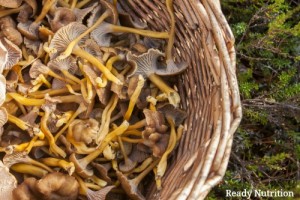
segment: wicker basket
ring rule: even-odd
[[[173,157],[168,170],[163,180],[163,187],[162,191],[156,191],[155,183],[147,191],[147,199],[177,200],[195,200],[204,199],[211,189],[222,180],[228,164],[234,133],[240,122],[242,114],[238,86],[235,71],[235,59],[234,38],[229,26],[223,14],[218,0],[174,0],[174,9],[176,17],[176,38],[174,48],[175,57],[177,62],[184,60],[189,63],[189,68],[180,78],[178,87],[182,100],[182,107],[188,112],[189,116],[185,123],[186,131]],[[163,31],[169,30],[169,19],[164,0],[121,0],[119,2],[124,10],[134,16],[144,20],[152,30]]]

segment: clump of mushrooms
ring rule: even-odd
[[[16,200],[23,199],[39,199],[64,200],[86,199],[90,200],[103,199],[122,194],[132,199],[145,199],[139,187],[152,171],[159,190],[162,186],[160,182],[168,167],[168,158],[174,150],[184,130],[182,125],[186,116],[186,112],[180,109],[180,96],[175,87],[161,76],[175,76],[187,68],[185,63],[175,64],[172,52],[175,36],[175,24],[172,0],[165,1],[170,18],[170,32],[158,32],[147,29],[147,24],[138,22],[123,10],[117,1],[93,0],[45,0],[41,1],[31,0],[12,0],[0,2],[0,152],[1,156],[0,165],[1,175],[6,178],[0,181],[0,199]]]

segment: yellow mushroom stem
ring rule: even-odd
[[[120,136],[117,137],[117,138],[121,152],[123,156],[125,164],[126,163],[128,162],[128,157],[126,153],[126,151],[123,144],[122,140]]]
[[[114,56],[108,59],[108,61],[106,63],[106,68],[111,71],[113,67],[113,64],[116,62],[124,59],[124,55],[116,55],[118,56]],[[100,87],[106,87],[107,83],[107,78],[105,76],[101,76],[102,83],[97,85]]]
[[[80,9],[81,8],[83,7],[91,1],[92,0],[81,0],[81,1],[77,3],[76,8]]]
[[[29,56],[27,52],[26,47],[25,45],[22,45],[21,49],[23,58],[26,60],[28,60]]]
[[[38,91],[31,93],[27,94],[35,98],[44,98],[45,96],[45,94],[49,94],[51,96],[55,96],[64,94],[69,92],[69,89],[67,88],[63,88],[59,89],[47,89],[42,91]],[[73,91],[79,91],[80,89],[80,85],[73,85],[71,86]]]
[[[157,173],[156,177],[157,179],[161,179],[165,173],[167,166],[167,160],[169,155],[173,150],[175,148],[177,137],[176,133],[174,120],[169,117],[167,117],[167,120],[170,126],[171,126],[170,137],[167,149],[162,156],[158,164],[157,169]]]
[[[105,138],[109,131],[109,127],[111,116],[112,113],[114,109],[115,109],[118,102],[118,97],[115,93],[111,98],[109,102],[105,108],[102,113],[101,124],[98,132],[97,133],[97,137],[96,142],[99,146],[100,145],[104,138]]]
[[[93,182],[101,187],[105,187],[107,184],[107,182],[101,179],[94,175],[88,178],[91,179]]]
[[[113,0],[113,4],[116,8],[117,6],[118,0]]]
[[[86,105],[85,107],[84,103],[80,103],[79,107],[77,109],[69,120],[61,130],[55,135],[54,140],[54,141],[58,141],[57,140],[60,136],[60,135],[64,133],[64,132],[69,126],[74,119],[80,114],[86,110]]]
[[[122,139],[121,137],[122,141],[132,143],[143,143],[144,139],[135,139],[127,137],[122,137]]]
[[[20,155],[23,157],[21,158],[15,158],[17,162],[19,160],[18,164],[19,163],[21,163],[33,165],[37,167],[39,167],[49,172],[53,172],[53,170],[43,163],[42,163],[31,158],[26,154],[24,157],[24,154]],[[21,153],[16,153],[19,154]],[[12,157],[14,156],[13,154]]]
[[[103,151],[106,146],[116,137],[122,135],[127,129],[129,125],[130,124],[126,121],[122,121],[124,122],[117,128],[108,134],[103,141],[99,147],[99,148],[94,151],[85,157],[81,159],[78,160],[78,162],[80,162],[82,168],[86,168],[88,164],[98,157]],[[80,171],[81,171],[81,169],[77,169]]]
[[[177,136],[176,141],[178,142],[181,138],[183,134],[184,130],[184,126],[183,125],[179,125],[179,127],[177,129]]]
[[[66,88],[68,89],[69,93],[75,95],[80,96],[81,94],[74,91],[71,85],[70,84],[66,84]]]
[[[85,85],[85,83],[87,79],[88,78],[85,78],[81,80],[81,90],[80,88],[81,92],[81,93],[84,99],[86,100],[88,95],[87,93],[87,89]]]
[[[156,38],[161,39],[168,39],[169,37],[169,33],[167,32],[158,32],[147,30],[133,28],[127,27],[111,24],[108,26],[111,31],[112,29],[112,32],[119,32],[128,33],[132,33],[148,37]]]
[[[162,183],[161,178],[157,178],[157,168],[156,166],[153,170],[155,177],[155,179],[157,190],[161,190],[162,188]]]
[[[43,5],[42,10],[39,16],[35,19],[34,23],[40,23],[44,18],[47,14],[48,12],[51,8],[56,2],[56,0],[46,0],[45,4]]]
[[[138,81],[137,86],[134,91],[130,99],[128,108],[124,116],[124,119],[128,121],[129,121],[129,120],[131,116],[136,103],[138,99],[143,87],[144,87],[145,80],[142,75],[139,75],[138,77]]]
[[[82,96],[74,95],[68,95],[64,96],[57,96],[52,98],[56,100],[60,102],[58,103],[78,103],[78,104],[82,103],[83,99],[83,97]]]
[[[48,171],[36,166],[30,165],[31,164],[17,163],[19,164],[15,164],[10,167],[10,169],[11,169],[16,172],[25,174],[29,174],[40,178],[44,177],[47,173],[48,175]]]
[[[27,143],[23,143],[18,145],[13,145],[14,150],[17,151],[25,151],[28,147],[30,144],[31,146],[30,142],[25,142]],[[39,147],[44,146],[48,144],[48,141],[44,140],[36,140],[32,145],[32,147]]]
[[[39,99],[27,98],[22,95],[21,95],[17,93],[7,93],[6,96],[7,98],[11,98],[20,103],[23,105],[28,106],[40,106],[44,104],[45,103],[45,99]]]
[[[57,120],[56,127],[60,127],[64,124],[68,122],[73,115],[74,113],[74,111],[68,111],[64,113],[61,117],[61,118]]]
[[[38,138],[37,134],[36,136],[33,137],[28,144],[28,145],[24,150],[28,155],[31,151],[34,145]]]
[[[55,155],[59,155],[64,158],[66,157],[66,154],[63,149],[56,145],[54,138],[47,125],[47,122],[51,113],[48,109],[45,109],[45,111],[44,115],[41,119],[41,130],[44,132],[45,136],[49,142],[50,152],[54,153]]]
[[[75,173],[71,176],[74,176],[75,177],[79,184],[79,194],[84,195],[85,195],[86,197],[87,193],[88,188],[85,183],[80,176]]]
[[[133,130],[145,127],[147,124],[146,123],[146,119],[142,119],[144,120],[141,120],[132,125],[131,124],[128,128],[128,132],[130,130]]]
[[[34,92],[38,91],[43,84],[42,82],[40,83],[39,83],[35,85],[28,90],[29,92],[28,91],[29,94]]]
[[[49,68],[46,74],[60,80],[64,82],[66,82],[73,85],[76,85],[76,81],[75,83],[74,81],[70,79],[66,79],[66,78],[61,76],[54,72],[50,69]]]
[[[51,85],[51,84],[46,78],[43,74],[40,74],[36,79],[31,82],[34,86],[35,85],[42,83],[44,84],[49,88],[53,87]]]
[[[86,80],[88,81],[86,81],[87,83],[87,102],[90,103],[91,103],[92,99],[94,95],[93,86],[91,81],[88,77]]]
[[[148,76],[148,77],[152,83],[156,85],[162,92],[166,94],[170,104],[171,104],[175,107],[178,107],[180,102],[180,97],[177,91],[176,91],[165,83],[159,76],[155,74],[152,74]]]
[[[173,59],[172,56],[172,49],[174,44],[175,32],[175,17],[173,7],[173,0],[166,0],[166,5],[168,13],[169,13],[171,26],[170,25],[169,38],[168,43],[166,49],[166,60]]]
[[[55,167],[59,167],[63,169],[68,172],[69,175],[72,175],[73,174],[75,170],[75,166],[73,162],[69,162],[65,160],[51,157],[47,157],[49,158],[44,158],[40,159],[42,163],[46,164],[48,166]]]
[[[69,70],[61,70],[61,71],[64,75],[67,79],[68,78],[74,82],[78,84],[82,83],[81,82],[81,80],[69,72],[67,71]]]
[[[63,53],[61,53],[59,57],[60,59],[64,59],[71,55],[72,52],[74,48],[78,43],[80,40],[86,36],[92,31],[100,25],[105,19],[111,15],[111,11],[107,10],[101,15],[95,23],[84,32],[81,34],[75,39],[71,42],[69,44]]]
[[[134,129],[130,129],[132,130],[128,130],[122,135],[124,136],[128,136],[129,135],[142,137],[142,132]]]
[[[8,113],[7,112],[8,117],[8,121],[14,124],[22,130],[27,131],[31,126],[26,122],[17,117],[14,116]]]
[[[109,80],[117,84],[118,85],[122,85],[123,83],[108,70],[99,60],[92,55],[82,49],[78,46],[77,46],[73,49],[72,53],[77,56],[87,60],[89,62],[98,68],[107,78]]]
[[[138,186],[140,182],[144,179],[145,176],[149,174],[157,164],[159,160],[156,160],[154,161],[141,173],[136,177],[133,179],[129,180],[131,185],[133,185]]]
[[[143,171],[153,162],[153,158],[151,157],[150,157],[145,160],[143,162],[140,166],[136,167],[135,169],[130,172],[133,173],[139,173]]]
[[[19,13],[23,8],[23,6],[21,6],[17,8],[8,9],[0,10],[0,18],[10,15],[17,13]]]
[[[72,10],[76,7],[77,1],[78,0],[72,0],[72,3],[70,7]]]

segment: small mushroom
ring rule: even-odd
[[[80,159],[77,159],[75,154],[74,153],[72,154],[71,155],[69,159],[75,164],[76,171],[80,176],[85,177],[89,177],[93,175],[93,171],[88,169],[87,168],[88,165],[103,152],[104,148],[108,145],[111,140],[119,135],[123,134],[126,130],[128,128],[129,124],[127,121],[124,121],[121,125],[108,134],[100,145],[99,148],[85,157]]]
[[[111,163],[99,164],[101,163],[92,162],[91,164],[98,172],[101,178],[107,182],[107,183],[111,183],[112,181],[110,177],[109,176],[108,172],[111,168],[111,166],[112,168]]]
[[[141,193],[138,188],[139,183],[143,180],[146,175],[157,165],[158,161],[157,159],[156,161],[152,162],[152,164],[148,166],[145,170],[136,177],[133,179],[129,180],[125,175],[118,171],[116,172],[118,179],[120,182],[122,186],[122,187],[128,196],[133,200],[145,200],[145,198]]]
[[[162,92],[166,93],[167,96],[170,103],[176,107],[178,107],[178,106],[180,102],[180,97],[178,93],[173,89],[166,84],[158,75],[156,75],[158,71],[162,71],[159,67],[158,58],[164,55],[163,53],[155,49],[149,49],[147,52],[140,55],[133,55],[130,51],[127,55],[127,60],[132,63],[133,63],[134,67],[135,68],[133,72],[129,77],[134,75],[138,75],[139,74],[150,79],[150,81],[158,87]],[[175,75],[177,72],[168,71],[169,75]]]
[[[88,145],[95,141],[98,130],[99,129],[97,121],[93,119],[83,120],[75,119],[69,126],[68,131],[66,137],[69,142],[75,146],[77,155],[78,154],[86,154],[90,153],[96,149],[94,148],[90,148],[86,145]]]
[[[137,164],[138,163],[130,159],[125,151],[125,149],[122,141],[120,137],[118,137],[118,140],[120,147],[124,160],[124,162],[121,162],[119,165],[119,169],[121,172],[125,172],[125,173],[129,172],[135,168]]]
[[[15,177],[9,172],[9,168],[2,163],[2,161],[0,161],[0,177],[1,175],[0,184],[0,199],[6,199],[11,200],[12,198],[12,194],[13,190],[17,187],[17,181]]]
[[[27,21],[23,23],[24,22],[19,22],[17,26],[17,28],[21,34],[25,36],[27,38],[31,40],[38,40],[39,36],[39,32],[38,34],[39,28],[39,24],[37,24],[29,20]]]

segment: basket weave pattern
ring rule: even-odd
[[[226,170],[232,145],[233,135],[239,124],[242,116],[240,99],[235,70],[236,63],[235,59],[234,38],[229,26],[223,14],[218,0],[173,0],[176,19],[176,40],[173,48],[176,62],[185,61],[189,64],[188,70],[181,75],[179,83],[177,87],[181,96],[183,109],[187,110],[189,116],[185,123],[185,133],[171,161],[168,171],[163,180],[163,187],[162,191],[156,191],[154,183],[146,195],[147,199],[178,200],[197,200],[204,199],[212,188],[222,180]],[[170,23],[164,0],[123,0],[119,2],[123,9],[133,16],[147,22],[150,29],[158,31],[168,31]]]

